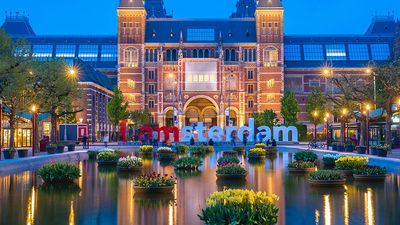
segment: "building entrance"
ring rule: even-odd
[[[218,115],[217,110],[213,103],[209,100],[205,98],[199,98],[190,102],[186,108],[185,115],[185,126],[194,126],[199,122],[203,122],[204,125],[209,128],[210,127],[219,125],[218,124]]]

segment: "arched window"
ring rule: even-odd
[[[171,61],[171,57],[172,59],[171,54],[172,54],[170,49],[169,48],[166,52],[166,57],[167,55],[166,60],[167,61]]]
[[[209,50],[207,49],[205,49],[204,54],[204,58],[209,58]]]
[[[199,52],[199,58],[204,58],[203,49],[200,49]]]
[[[270,48],[265,48],[263,53],[264,65],[266,67],[273,67],[277,66],[278,57],[278,53],[277,49],[269,47]]]
[[[192,57],[195,58],[199,57],[198,56],[197,51],[197,49],[194,49],[192,53]]]
[[[174,49],[172,51],[172,58],[171,56],[172,60],[173,61],[177,61],[177,51],[178,50]]]
[[[244,49],[244,54],[243,52],[244,56],[243,59],[245,62],[249,61],[248,58],[248,50],[246,49]]]
[[[231,54],[230,57],[230,61],[236,61],[236,53],[235,49],[232,49],[230,53]]]
[[[224,57],[225,61],[231,61],[230,58],[230,51],[231,50],[227,49],[225,51]]]
[[[134,48],[130,47],[125,50],[125,62],[128,67],[138,67],[138,50]]]

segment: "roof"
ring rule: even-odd
[[[14,37],[15,36],[35,36],[35,33],[30,24],[29,21],[28,17],[21,15],[17,14],[15,15],[6,16],[6,17],[5,21],[1,27],[3,29],[10,35]]]
[[[394,34],[396,31],[396,22],[394,18],[394,16],[376,16],[374,17],[373,17],[370,25],[365,34],[368,35],[377,35]]]
[[[258,3],[257,8],[282,8],[282,0],[259,0]]]
[[[182,32],[184,42],[197,43],[218,43],[220,40],[220,33],[222,43],[256,43],[256,24],[254,18],[243,18],[241,19],[151,19],[147,20],[145,42],[148,43],[180,43],[180,33]],[[208,31],[213,31],[213,38],[199,40],[195,41],[188,36],[189,30],[194,30],[194,29],[201,32],[202,29],[208,29]]]
[[[101,73],[97,71],[90,65],[79,59],[75,59],[74,63],[74,67],[78,69],[79,73],[79,81],[82,82],[92,82],[110,90],[110,92],[113,88],[113,87],[108,77],[102,73]]]
[[[120,4],[119,7],[122,8],[144,8],[144,5],[143,0],[120,0]]]

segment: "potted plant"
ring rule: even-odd
[[[161,174],[151,173],[153,174],[138,176],[140,177],[135,178],[133,182],[134,184],[133,188],[134,188],[135,193],[148,194],[163,193],[165,194],[170,193],[173,191],[175,183],[176,183],[176,178],[166,175],[162,176]]]
[[[323,163],[326,168],[334,168],[335,166],[335,161],[342,156],[338,154],[327,154],[325,155],[324,155],[322,159]]]
[[[378,150],[380,146],[381,145],[373,145],[375,146],[371,146],[371,155],[376,155],[377,157],[378,153]]]
[[[266,151],[267,155],[273,155],[277,154],[277,147],[266,147]]]
[[[262,143],[257,143],[256,145],[255,143],[255,148],[259,148],[264,149],[266,148],[266,144]]]
[[[97,158],[97,156],[99,152],[95,150],[89,150],[88,152],[87,150],[88,158],[92,160],[96,160]]]
[[[297,152],[295,153],[294,158],[296,161],[315,162],[318,158],[317,154],[312,151],[310,151],[306,150],[308,151],[303,151]]]
[[[127,171],[134,171],[141,170],[142,166],[142,159],[134,156],[129,156],[125,157],[119,158],[117,165],[117,170],[122,172]]]
[[[188,153],[189,147],[186,145],[180,144],[182,145],[179,145],[175,146],[175,151],[176,149],[177,154],[184,154]]]
[[[223,153],[223,156],[230,156],[237,157],[238,156],[238,152],[233,150],[228,150],[230,151],[225,151],[221,152]]]
[[[202,164],[202,160],[200,158],[196,157],[184,157],[175,161],[173,165],[176,170],[197,170],[199,166],[203,165]]]
[[[356,149],[358,154],[366,154],[366,146],[359,145],[361,146],[357,146]]]
[[[10,148],[8,149],[4,149],[3,151],[3,155],[5,159],[14,159],[16,150],[14,149],[16,148]]]
[[[190,149],[190,151],[191,155],[204,156],[209,152],[209,150],[207,146],[192,146]]]
[[[288,166],[289,172],[311,172],[315,171],[315,164],[313,162],[299,161],[295,161],[297,162],[289,163]]]
[[[226,164],[228,165],[221,166],[220,165],[216,171],[216,175],[218,179],[245,179],[247,174],[247,172],[242,166],[235,164]]]
[[[233,156],[222,156],[224,157],[220,157],[217,162],[219,167],[220,166],[221,166],[229,164],[239,164],[240,162],[238,158]]]
[[[157,152],[158,156],[161,160],[164,159],[173,159],[175,156],[175,154],[170,147],[161,147],[157,149]]]
[[[252,224],[273,225],[278,223],[278,212],[279,210],[277,206],[278,197],[274,195],[268,195],[264,192],[256,192],[252,190],[234,189],[229,189],[219,192],[215,192],[206,200],[206,208],[203,208],[199,216],[200,220],[205,224]]]
[[[245,151],[245,148],[243,147],[235,147],[232,149],[238,153],[238,155],[242,155]]]
[[[139,151],[138,149],[140,155],[148,155],[146,156],[152,155],[153,151],[153,146],[149,145],[143,145],[139,147]]]
[[[338,171],[334,170],[319,170],[314,172],[310,173],[309,178],[309,182],[311,185],[320,186],[340,186],[345,184],[345,179],[343,176],[343,174]]]
[[[63,153],[64,151],[65,145],[61,144],[58,144],[56,150],[57,153]]]
[[[387,155],[390,150],[390,145],[386,145],[387,144],[383,145],[380,145],[377,149],[377,155],[381,157],[387,157]]]
[[[359,168],[355,170],[354,171],[353,177],[357,180],[363,181],[364,180],[383,180],[386,178],[387,170],[386,168],[378,166],[373,166],[368,165]]]
[[[57,145],[55,144],[50,144],[46,146],[47,153],[50,154],[55,154],[57,147]]]
[[[77,166],[64,163],[56,163],[52,164],[49,164],[44,166],[38,170],[38,175],[42,178],[45,183],[71,183],[76,179],[77,179],[81,176],[79,167]]]
[[[342,144],[338,143],[337,146],[337,151],[340,152],[344,152],[345,150],[345,146]]]
[[[75,146],[77,146],[73,143],[71,143],[67,145],[69,153],[70,152],[75,151]]]
[[[104,151],[99,153],[98,153],[97,157],[98,161],[98,165],[101,166],[116,166],[118,162],[120,157],[119,154],[113,151]]]
[[[266,154],[266,153],[265,149],[261,148],[252,148],[254,149],[250,149],[248,154],[248,158],[251,159],[261,159],[265,158]]]
[[[24,158],[28,157],[28,151],[30,150],[26,149],[18,149],[17,151],[19,159],[20,158]]]
[[[348,152],[353,152],[354,150],[355,145],[354,144],[352,141],[347,141],[345,145],[345,151]]]
[[[352,176],[353,172],[353,170],[366,166],[368,163],[368,157],[356,156],[345,156],[338,158],[335,162],[335,169],[338,170],[347,176]]]
[[[333,142],[331,143],[332,149],[333,151],[337,151],[337,148],[338,142]]]

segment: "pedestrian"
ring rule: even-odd
[[[153,130],[152,135],[152,142],[153,146],[158,146],[158,132],[155,130]]]
[[[235,140],[236,136],[236,131],[232,131],[234,132],[231,132],[231,145],[236,146]]]
[[[271,144],[271,142],[269,138],[266,143],[266,146],[270,146]]]
[[[272,146],[275,147],[277,146],[277,143],[275,139],[272,139]]]
[[[259,143],[262,143],[262,138],[263,140],[262,134],[260,131],[257,135],[257,139]]]
[[[83,149],[86,149],[87,142],[87,138],[85,134],[82,138],[83,145]]]
[[[108,146],[109,138],[108,134],[105,134],[103,138],[103,141],[106,149]]]
[[[245,133],[244,131],[243,136],[243,145],[246,146],[247,146],[248,137],[247,139],[248,136],[248,133],[247,132]]]

